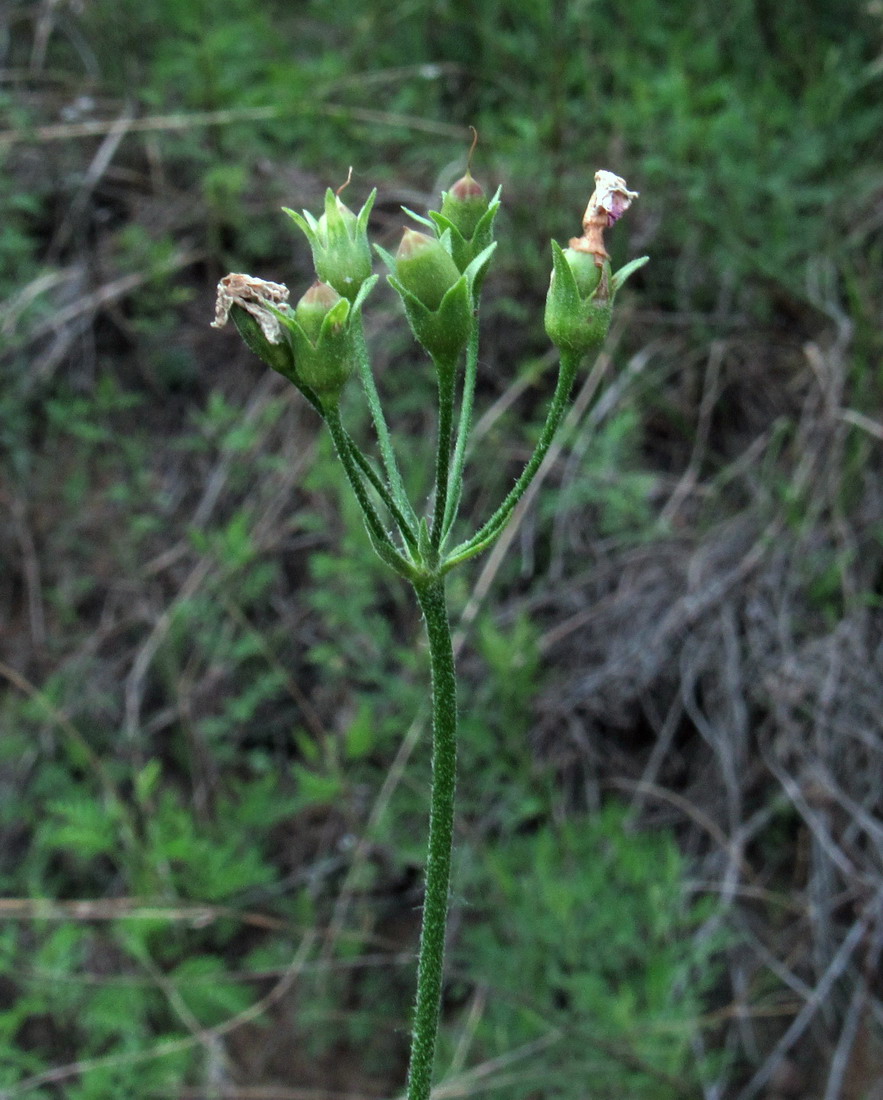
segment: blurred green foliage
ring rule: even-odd
[[[477,1062],[514,1055],[505,1086],[506,1097],[533,1097],[539,1085],[549,1097],[576,1097],[582,1094],[660,1100],[700,1094],[703,1074],[711,1067],[695,1057],[694,1046],[704,998],[719,975],[710,958],[721,942],[705,938],[705,958],[692,938],[712,909],[706,904],[688,903],[684,895],[684,864],[670,836],[634,832],[621,808],[611,804],[601,813],[509,839],[481,856],[474,866],[476,878],[465,883],[467,897],[478,899],[468,908],[466,929],[457,948],[457,963],[483,993],[483,1011],[471,1026],[471,1055]]]

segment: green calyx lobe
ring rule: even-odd
[[[230,310],[230,317],[246,346],[268,366],[293,381],[296,375],[293,353],[287,338],[279,343],[273,343],[268,339],[256,318],[238,304],[234,304]]]

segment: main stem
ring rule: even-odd
[[[440,1011],[452,848],[456,773],[456,677],[443,580],[433,579],[415,586],[417,597],[424,615],[428,637],[432,678],[433,743],[431,800],[425,892],[418,964],[417,989],[408,1080],[407,1100],[429,1100]]]

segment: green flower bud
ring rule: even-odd
[[[445,192],[442,197],[441,215],[458,230],[462,237],[467,241],[471,239],[481,218],[488,209],[490,204],[483,188],[471,175],[467,168],[466,174],[453,184],[449,191]]]
[[[587,253],[588,265],[579,252],[571,248],[564,251],[553,241],[553,269],[545,309],[545,325],[548,336],[556,347],[580,354],[602,345],[609,328],[612,312],[612,298],[610,268],[606,260],[596,277],[589,268],[595,266],[594,257]]]
[[[395,271],[400,284],[429,311],[436,312],[447,292],[459,281],[461,274],[451,255],[439,241],[417,231],[406,229],[395,258]]]
[[[376,190],[372,192],[357,216],[329,188],[325,197],[325,211],[318,220],[306,211],[301,215],[287,208],[283,208],[305,233],[311,246],[314,265],[318,278],[352,303],[372,272],[372,258],[367,236],[367,221],[376,196]]]
[[[317,396],[323,406],[336,404],[343,388],[354,368],[355,354],[353,335],[349,323],[352,308],[349,301],[326,284],[317,282],[305,293],[296,306],[290,326],[300,380]]]
[[[492,199],[488,200],[481,185],[476,182],[467,171],[466,175],[456,182],[449,191],[443,193],[441,211],[430,211],[428,216],[440,237],[450,232],[450,252],[460,272],[465,272],[471,263],[493,243],[493,228],[495,219],[500,208],[500,189],[496,192]],[[473,277],[473,292],[478,296],[487,268],[487,263]]]
[[[310,341],[314,344],[318,342],[321,332],[322,324],[329,313],[341,300],[341,296],[330,286],[317,280],[300,299],[295,308],[295,318]]]
[[[475,306],[478,281],[484,273],[496,246],[492,243],[476,256],[461,274],[449,251],[454,230],[447,228],[438,239],[407,229],[395,258],[376,244],[376,249],[390,269],[388,280],[401,297],[409,323],[416,339],[429,353],[440,369],[453,369],[466,343],[475,320]]]

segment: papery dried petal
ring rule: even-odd
[[[638,192],[628,190],[625,179],[605,170],[599,170],[595,175],[595,187],[586,209],[583,219],[583,237],[570,239],[569,246],[576,251],[594,254],[596,265],[601,266],[609,257],[604,244],[603,235],[604,230],[612,226],[638,196]]]
[[[266,305],[280,306],[286,304],[290,290],[284,285],[238,273],[230,273],[220,280],[217,289],[216,314],[211,327],[221,328],[226,324],[232,305],[238,305],[255,318],[269,343],[278,344],[283,343],[283,334],[279,321]]]
[[[633,199],[638,198],[639,192],[628,190],[625,179],[605,170],[599,170],[595,175],[595,189],[589,201],[583,220],[584,228],[589,220],[595,218],[600,212],[607,216],[607,225],[611,227],[629,207]]]

